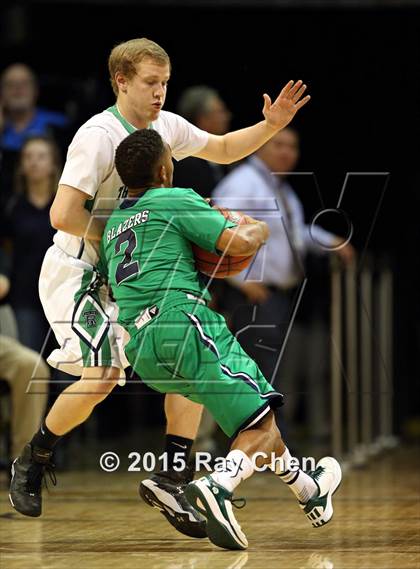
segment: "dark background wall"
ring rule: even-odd
[[[302,136],[302,158],[298,169],[315,172],[325,205],[334,207],[347,172],[390,172],[389,183],[379,209],[385,178],[376,176],[358,176],[350,185],[343,204],[355,226],[354,244],[362,250],[371,234],[369,245],[375,253],[390,255],[396,281],[396,362],[395,371],[400,413],[415,413],[420,368],[418,354],[420,348],[418,287],[419,199],[418,149],[420,89],[420,9],[415,6],[335,7],[330,3],[319,8],[285,6],[211,7],[207,6],[114,4],[34,3],[1,7],[1,68],[18,59],[30,64],[40,76],[42,88],[41,104],[55,108],[72,110],[82,120],[113,102],[112,92],[108,84],[106,61],[111,47],[122,40],[144,36],[154,39],[170,53],[173,67],[166,108],[173,111],[180,91],[189,85],[203,83],[216,86],[234,113],[233,128],[239,128],[261,119],[262,95],[264,91],[274,97],[286,80],[302,78],[308,85],[312,100],[294,123]],[[298,185],[310,216],[321,205],[313,178],[309,177]]]

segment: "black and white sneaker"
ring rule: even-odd
[[[181,533],[190,537],[201,538],[207,537],[206,526],[206,520],[189,503],[184,494],[184,490],[188,482],[193,478],[193,471],[188,471],[188,474],[170,470],[168,471],[161,471],[154,474],[148,479],[143,480],[140,484],[139,489],[139,493],[141,497],[148,505],[159,509],[173,527]]]
[[[33,517],[39,517],[42,512],[42,482],[47,472],[54,486],[56,483],[56,477],[54,471],[54,466],[51,461],[52,451],[35,447],[33,448],[28,442],[25,446],[20,456],[12,462],[11,473],[11,481],[9,495],[9,499],[14,509],[25,515]]]

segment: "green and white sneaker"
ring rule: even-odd
[[[333,515],[332,496],[339,487],[342,477],[341,468],[337,460],[332,457],[324,457],[317,463],[316,468],[313,472],[307,473],[315,482],[318,488],[318,494],[305,504],[299,503],[309,521],[314,528],[320,527],[328,523],[331,519]]]
[[[222,548],[236,550],[242,550],[247,548],[248,544],[247,539],[240,526],[233,515],[232,504],[238,507],[242,507],[246,504],[244,499],[233,500],[232,495],[234,494],[215,482],[211,476],[207,476],[199,479],[188,484],[184,492],[190,504],[206,518],[207,522],[206,528],[208,537],[212,543]]]

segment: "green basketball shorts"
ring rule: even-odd
[[[210,412],[223,431],[230,437],[258,422],[272,408],[282,404],[282,395],[276,392],[263,376],[256,363],[245,353],[236,339],[228,330],[224,317],[206,306],[195,302],[185,302],[167,310],[149,322],[132,337],[125,349],[127,358],[135,371],[146,384],[160,392],[181,394],[193,401],[203,404]]]

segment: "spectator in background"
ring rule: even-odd
[[[229,131],[231,114],[218,92],[212,88],[204,85],[191,87],[184,91],[178,102],[177,110],[180,115],[199,128],[215,135],[224,135]],[[193,157],[189,157],[177,163],[174,170],[174,187],[191,187],[203,197],[210,197],[212,191],[226,173],[226,168],[222,165]]]
[[[14,192],[7,205],[2,234],[10,241],[12,249],[11,289],[10,298],[17,319],[19,338],[24,345],[37,351],[41,350],[49,328],[39,299],[38,288],[38,279],[45,252],[51,246],[54,232],[50,224],[49,211],[54,198],[61,170],[59,151],[55,141],[42,135],[25,140],[18,161]]]
[[[12,311],[7,301],[10,284],[8,276],[8,262],[5,253],[0,249],[0,379],[8,382],[11,392],[11,456],[6,458],[7,463],[13,457],[20,453],[26,441],[31,435],[33,431],[39,427],[46,407],[48,392],[49,368],[36,352],[24,347],[17,341]],[[31,385],[28,385],[32,379],[37,379]]]
[[[230,297],[231,308],[235,307],[232,317],[232,328],[235,333],[241,331],[238,338],[245,351],[256,360],[264,375],[275,384],[287,397],[290,422],[297,407],[299,385],[297,376],[302,370],[296,366],[296,357],[306,368],[306,391],[310,391],[312,408],[317,413],[309,416],[313,421],[311,431],[322,436],[327,423],[326,391],[324,370],[318,365],[320,359],[327,361],[328,337],[326,327],[320,326],[316,312],[308,323],[297,318],[295,322],[277,375],[276,368],[299,289],[304,276],[303,258],[309,251],[318,255],[326,253],[319,242],[330,248],[338,247],[344,240],[316,226],[305,225],[302,204],[284,175],[273,175],[273,173],[290,172],[294,170],[299,157],[299,137],[294,129],[288,127],[279,132],[253,155],[223,179],[213,192],[213,199],[216,205],[242,211],[256,218],[266,221],[270,227],[271,235],[266,245],[259,250],[251,269],[229,280],[241,293]],[[346,244],[335,251],[346,263],[352,260],[354,253],[351,244]],[[285,405],[284,414],[288,413]]]
[[[198,127],[215,135],[225,135],[229,130],[231,118],[231,113],[217,91],[209,86],[201,85],[191,87],[185,90],[178,101],[177,110],[179,114]],[[176,163],[174,170],[173,181],[174,187],[191,187],[204,198],[210,197],[213,190],[227,172],[227,166],[200,159],[194,157],[190,157]],[[224,454],[223,449],[219,449],[214,436],[218,426],[208,411],[204,409],[198,434],[194,446],[201,451],[211,453],[215,456]],[[223,297],[226,286],[226,282],[213,282],[210,287],[212,296],[211,307],[216,309],[218,302],[218,298]]]
[[[65,114],[36,107],[39,94],[39,88],[37,79],[30,67],[22,63],[15,63],[5,68],[0,77],[0,103],[2,118],[0,122],[2,126],[0,130],[0,145],[2,156],[2,173],[1,177],[2,193],[2,202],[6,201],[4,194],[4,188],[10,188],[12,184],[12,179],[17,157],[25,141],[30,136],[49,135],[63,141],[63,145],[67,146],[67,130],[70,126],[69,121]]]
[[[39,89],[37,79],[34,73],[27,65],[20,63],[15,63],[6,68],[3,72],[0,79],[1,99],[4,117],[4,123],[1,146],[4,150],[19,151],[27,137],[31,135],[43,135],[50,134],[50,127],[66,128],[69,122],[64,114],[43,109],[36,106],[39,93]]]

